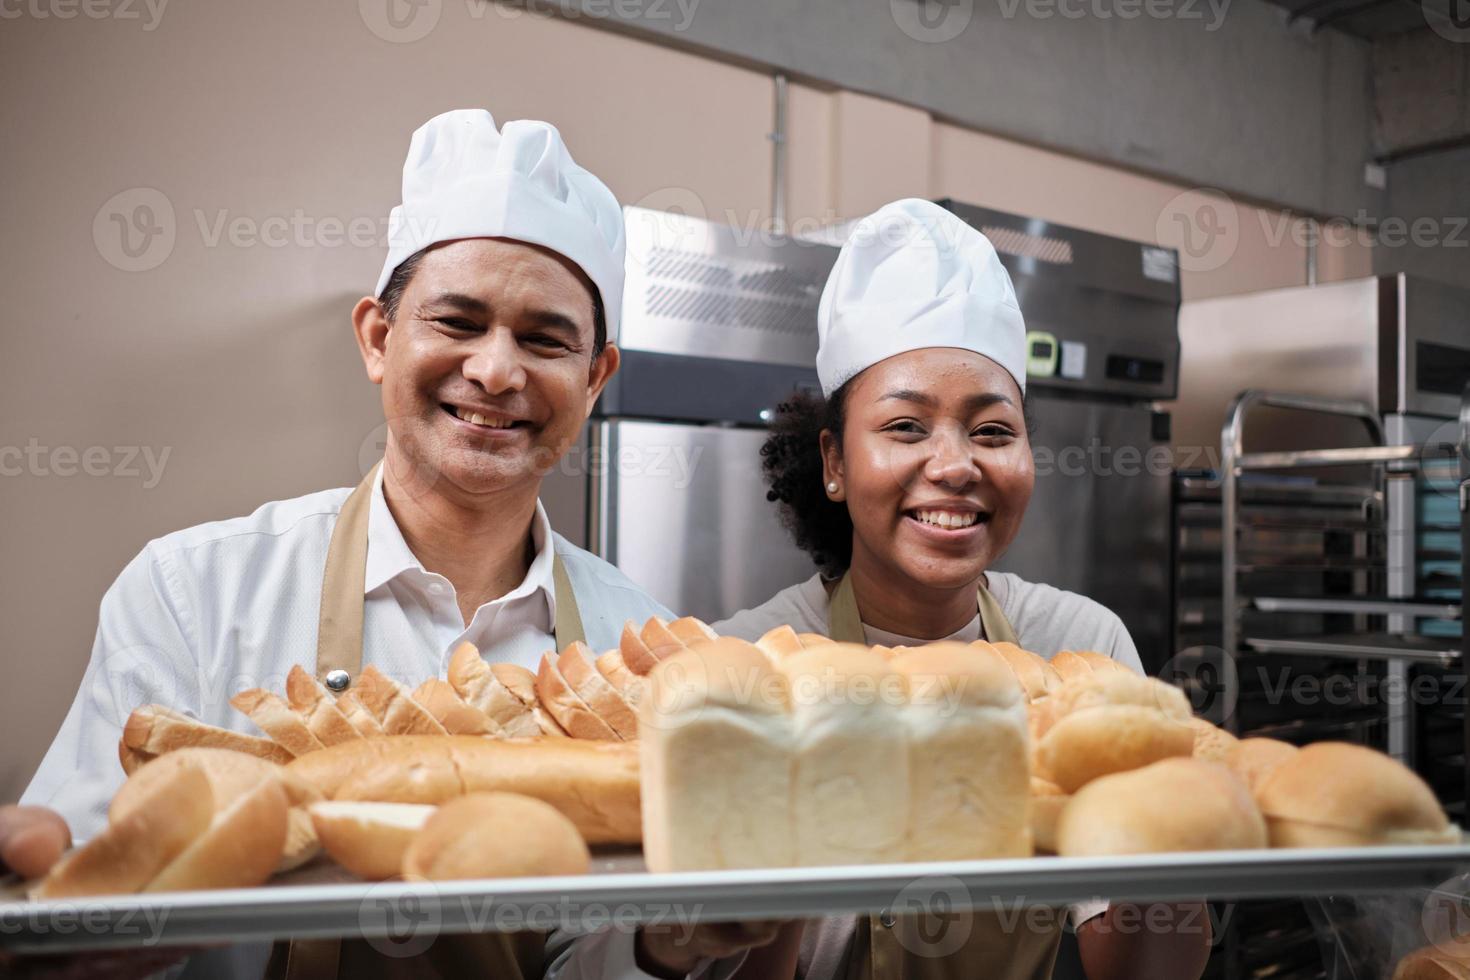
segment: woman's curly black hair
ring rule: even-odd
[[[781,520],[801,549],[809,553],[825,577],[831,578],[843,574],[851,563],[853,528],[846,503],[830,500],[825,491],[820,436],[824,429],[832,432],[841,451],[848,393],[852,383],[850,379],[828,398],[806,391],[795,392],[790,400],[780,404],[761,450],[763,475],[769,486],[766,499],[778,503]],[[1027,434],[1034,436],[1036,427],[1027,398],[1023,393],[1021,410]]]
[[[825,493],[820,435],[824,429],[832,431],[840,449],[845,417],[845,404],[850,382],[836,389],[829,398],[801,390],[779,406],[768,436],[761,450],[763,475],[770,488],[766,499],[779,504],[781,519],[799,547],[810,554],[825,576],[832,577],[845,572],[851,561],[853,526],[845,503],[833,501]]]

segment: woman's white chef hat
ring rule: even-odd
[[[931,347],[950,347],[973,351],[993,360],[1008,371],[1025,393],[1025,326],[1009,276],[989,239],[954,214],[926,200],[904,199],[889,204],[856,224],[827,279],[818,310],[819,347],[816,365],[824,395],[828,396],[867,367],[898,354]]]
[[[615,340],[619,323],[624,280],[625,233],[621,208],[612,192],[599,179],[573,161],[557,129],[544,121],[514,120],[498,130],[491,114],[482,108],[450,111],[432,118],[413,134],[403,171],[402,204],[392,210],[389,222],[389,252],[374,295],[381,296],[396,266],[429,245],[466,238],[506,238],[536,244],[557,252],[581,268],[599,291],[606,315],[608,340]]]

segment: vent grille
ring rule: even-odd
[[[1072,245],[1066,240],[1028,234],[1007,228],[984,225],[981,230],[990,240],[998,252],[1053,264],[1065,265],[1073,262]]]
[[[650,249],[646,261],[647,284],[644,293],[644,311],[648,316],[672,319],[714,327],[735,328],[774,333],[811,334],[814,330],[821,283],[784,264],[724,259],[668,248]]]

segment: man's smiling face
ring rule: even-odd
[[[618,362],[617,350],[609,346],[595,358],[594,286],[576,266],[547,248],[501,239],[466,239],[439,245],[421,256],[378,343],[372,341],[373,330],[358,327],[370,379],[382,385],[384,411],[389,424],[389,449],[418,472],[449,483],[465,494],[499,492],[539,480],[569,448]]]

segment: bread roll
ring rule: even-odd
[[[130,776],[147,762],[157,757],[151,754],[134,749],[127,745],[126,741],[120,738],[118,745],[119,760],[125,775]]]
[[[1298,750],[1293,744],[1273,739],[1257,737],[1240,740],[1230,747],[1224,762],[1254,793],[1264,778],[1280,764],[1295,755]]]
[[[612,731],[618,739],[631,740],[637,738],[637,720],[629,704],[616,688],[601,675],[594,665],[592,652],[583,643],[571,643],[557,658],[557,668],[579,697]]]
[[[1452,951],[1430,946],[1411,952],[1400,960],[1392,975],[1392,980],[1470,980],[1470,957],[1459,955]]]
[[[909,814],[909,796],[895,788],[909,785],[909,746],[900,733],[904,722],[902,677],[893,673],[884,659],[866,647],[853,644],[833,644],[788,655],[779,665],[790,689],[793,740],[792,805],[797,863],[820,866],[904,861]]]
[[[403,685],[385,675],[374,666],[369,666],[362,671],[354,687],[356,698],[381,724],[385,733],[391,735],[447,735],[447,731],[425,708],[417,703]]]
[[[1272,847],[1344,847],[1380,844],[1459,844],[1461,831],[1450,823],[1432,790],[1417,774],[1386,754],[1362,746],[1339,742],[1321,742],[1307,745],[1276,766],[1259,784],[1255,796],[1268,822]]]
[[[112,820],[104,830],[86,844],[67,853],[32,891],[31,897],[40,900],[137,892],[149,884],[163,869],[209,828],[215,814],[209,781],[201,770],[190,765],[171,769],[164,778],[153,782],[120,819]]]
[[[446,804],[433,813],[414,837],[403,857],[402,868],[405,877],[433,880],[542,876],[586,874],[590,867],[590,854],[576,827],[564,815],[542,801],[510,793],[474,793]]]
[[[177,891],[217,888],[246,888],[264,884],[281,861],[288,834],[288,804],[280,780],[263,780],[216,815],[209,828],[195,838],[147,884],[144,890],[150,892]]]
[[[402,736],[373,739],[332,747],[297,759],[288,768],[317,787],[330,799],[430,804],[440,804],[473,791],[509,791],[542,799],[568,816],[590,843],[637,843],[640,839],[638,751],[633,743],[600,743],[571,739],[493,740],[470,736]]]
[[[396,803],[329,801],[314,804],[307,809],[324,851],[339,865],[362,879],[372,881],[395,877],[400,874],[404,855],[411,841],[436,808],[429,805]]]
[[[976,646],[987,649],[1001,657],[1012,671],[1020,684],[1028,701],[1044,697],[1061,684],[1061,677],[1045,659],[1034,653],[1022,649],[1015,644],[1004,642],[990,644],[983,641],[976,641]]]
[[[472,644],[465,642],[455,648],[448,670],[448,681],[463,699],[486,714],[510,737],[541,735],[541,728],[532,710],[536,702],[534,674],[516,664],[487,664]]]
[[[992,651],[957,643],[937,643],[895,654],[889,666],[904,679],[907,702],[900,711],[909,748],[909,825],[905,854],[910,861],[978,859],[1032,854],[1026,716],[1020,686],[1006,662]]]
[[[1184,851],[1251,849],[1267,846],[1266,824],[1245,786],[1224,767],[1190,758],[1169,758],[1134,770],[1102,776],[1087,783],[1064,805],[1057,828],[1057,853],[1077,857]]]
[[[1037,760],[1064,792],[1075,793],[1094,778],[1141,767],[1165,758],[1191,755],[1196,731],[1189,724],[1192,715],[1188,701],[1181,691],[1157,680],[1122,672],[1081,675],[1066,681],[1048,697],[1046,710],[1041,716],[1042,731]]]
[[[1234,747],[1239,741],[1234,735],[1202,718],[1194,717],[1188,723],[1195,733],[1192,756],[1205,761],[1228,765],[1228,760]]]
[[[124,727],[123,744],[130,750],[157,756],[185,747],[215,747],[244,752],[276,762],[290,762],[292,754],[270,739],[244,735],[202,723],[170,708],[156,704],[142,706],[131,713]]]
[[[423,707],[449,734],[491,736],[502,734],[502,729],[484,712],[464,701],[447,681],[437,678],[429,678],[412,692],[412,700]]]
[[[1032,837],[1036,851],[1054,854],[1057,850],[1057,830],[1062,810],[1070,798],[1055,784],[1043,778],[1033,776],[1030,781],[1031,823]]]
[[[747,642],[723,637],[682,652],[657,666],[649,676],[649,687],[639,711],[643,798],[644,857],[650,871],[792,866],[798,860],[793,842],[791,782],[793,742],[787,683],[765,654]]]
[[[325,746],[309,729],[304,719],[290,708],[284,700],[272,692],[257,688],[243,691],[230,698],[230,704],[248,717],[270,737],[296,757],[321,749]]]
[[[362,733],[352,725],[334,698],[321,684],[318,680],[299,665],[294,665],[288,674],[286,682],[287,701],[292,709],[302,716],[310,733],[326,746],[363,737]]]
[[[536,676],[536,692],[542,708],[564,729],[574,738],[594,740],[619,741],[619,737],[601,716],[584,700],[561,672],[555,653],[547,653],[542,656]]]

